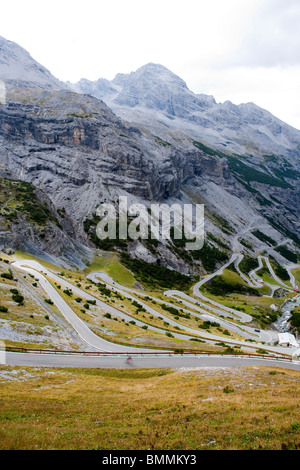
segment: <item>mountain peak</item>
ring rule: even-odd
[[[30,85],[32,87],[46,89],[54,89],[58,90],[66,88],[66,85],[61,82],[57,79],[43,66],[33,59],[27,51],[17,44],[0,36],[0,80],[9,81],[13,81],[24,84]]]
[[[161,82],[165,84],[165,86],[174,86],[183,88],[187,89],[187,85],[182,79],[167,68],[163,65],[150,62],[142,66],[135,71],[128,74],[117,74],[113,82],[114,84],[123,86],[127,82],[131,84],[138,81],[149,82],[157,84]]]
[[[159,132],[166,132],[166,140],[170,130],[182,131],[193,139],[203,142],[222,151],[226,150],[238,154],[263,156],[273,154],[286,156],[293,166],[294,155],[299,155],[299,131],[281,121],[270,113],[253,103],[235,104],[230,101],[218,104],[213,96],[193,93],[182,79],[163,65],[150,62],[128,74],[117,74],[114,80],[93,82],[76,85],[78,90],[100,98],[121,118],[135,124],[140,124],[159,135]]]
[[[177,78],[180,80],[182,80],[181,78],[176,75],[169,69],[163,65],[158,63],[156,63],[150,62],[146,64],[137,69],[137,71],[132,73],[147,72],[152,72],[157,74],[160,73],[164,73]]]

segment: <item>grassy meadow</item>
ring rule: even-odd
[[[0,450],[51,450],[55,449],[72,450],[249,450],[263,449],[267,450],[300,449],[300,415],[299,410],[300,372],[273,368],[244,367],[165,370],[60,369],[14,368],[0,365]]]

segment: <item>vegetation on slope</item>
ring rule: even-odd
[[[254,236],[263,242],[268,244],[272,246],[274,246],[277,244],[276,241],[259,230],[254,230],[252,233]]]
[[[209,155],[216,156],[227,159],[229,167],[233,174],[241,178],[241,182],[248,184],[252,182],[256,182],[276,187],[287,188],[293,188],[290,184],[283,179],[283,173],[277,173],[279,177],[275,177],[267,173],[262,172],[256,169],[241,161],[241,157],[237,155],[233,156],[213,149],[200,142],[193,141],[194,146],[202,150]]]
[[[300,307],[296,307],[291,313],[291,320],[290,320],[292,327],[293,327],[298,331],[296,332],[300,333]]]
[[[230,269],[225,269],[221,276],[216,276],[210,281],[204,284],[201,288],[205,296],[209,297],[218,302],[227,306],[244,312],[251,315],[253,318],[253,324],[257,324],[262,328],[264,328],[277,320],[280,310],[276,312],[270,308],[271,304],[275,304],[279,308],[282,303],[282,299],[277,299],[266,296],[269,292],[269,288],[265,287],[258,289],[251,288],[237,273]]]
[[[275,252],[276,251],[282,255],[285,258],[293,263],[297,263],[298,261],[298,256],[297,254],[293,252],[285,246],[282,245],[275,248]]]
[[[169,269],[158,264],[149,263],[139,259],[133,259],[126,253],[122,253],[120,258],[122,263],[135,274],[136,279],[149,288],[159,289],[177,289],[185,291],[189,289],[195,280],[193,277],[185,275],[177,271]]]
[[[251,287],[247,284],[243,282],[239,276],[235,278],[231,279],[225,278],[221,275],[216,276],[205,284],[207,291],[214,295],[221,296],[229,295],[233,293],[242,294],[246,294],[254,296],[258,296],[258,297],[262,295],[259,290]]]
[[[0,191],[1,213],[7,223],[8,222],[17,221],[19,213],[25,216],[28,220],[41,226],[50,221],[54,222],[59,225],[58,221],[53,215],[48,207],[40,201],[36,193],[36,188],[30,183],[24,181],[5,179],[7,178],[0,178]]]
[[[270,260],[274,271],[277,276],[283,281],[289,281],[290,279],[289,273],[288,273],[286,269],[279,264],[274,258],[270,256]]]
[[[240,263],[239,264],[239,268],[242,273],[246,275],[248,275],[249,272],[257,268],[258,267],[258,263],[257,259],[249,257],[250,256],[244,256],[244,257]]]

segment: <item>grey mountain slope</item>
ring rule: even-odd
[[[68,87],[64,83],[55,78],[47,69],[35,61],[26,50],[15,43],[7,40],[0,36],[0,79],[6,81],[16,81],[24,86],[32,88],[53,89],[59,90]]]
[[[0,168],[0,197],[1,201],[0,220],[0,250],[7,248],[17,248],[22,251],[31,253],[50,262],[67,267],[74,266],[83,268],[87,262],[91,261],[93,257],[92,251],[74,239],[72,235],[74,228],[71,219],[66,217],[64,213],[58,211],[47,194],[42,190],[22,181],[13,179],[11,174],[8,174],[7,169]]]
[[[76,84],[71,85],[75,91],[89,93],[104,100],[120,117],[136,124],[141,124],[153,132],[158,131],[163,132],[165,136],[175,130],[180,130],[195,139],[199,139],[216,148],[244,155],[254,155],[261,156],[265,154],[283,155],[292,165],[295,154],[298,158],[300,154],[300,131],[291,127],[265,110],[252,103],[236,105],[228,101],[224,103],[216,103],[213,97],[202,94],[195,94],[189,90],[184,81],[163,66],[150,63],[129,74],[119,74],[111,82],[101,79],[95,82],[82,80]]]
[[[9,78],[6,82],[6,102],[0,106],[0,165],[2,176],[31,182],[45,194],[70,224],[63,226],[62,243],[55,247],[51,240],[42,247],[55,256],[65,250],[69,240],[70,251],[76,256],[76,243],[96,249],[89,228],[94,226],[94,213],[100,203],[117,201],[119,195],[127,195],[130,202],[140,202],[150,206],[151,202],[204,203],[206,212],[206,232],[215,238],[206,238],[210,245],[220,248],[222,242],[228,256],[232,250],[243,249],[250,254],[265,248],[282,260],[272,247],[255,237],[252,232],[256,227],[271,237],[277,245],[286,239],[293,250],[300,234],[298,222],[299,216],[300,198],[297,169],[299,165],[296,151],[298,131],[288,128],[292,135],[281,146],[285,152],[275,156],[261,157],[261,152],[247,159],[223,154],[192,140],[204,141],[202,132],[205,128],[220,140],[226,123],[239,131],[244,139],[251,126],[255,134],[274,135],[263,119],[268,114],[254,106],[236,107],[227,102],[223,107],[229,115],[223,113],[218,117],[219,108],[212,97],[194,95],[182,80],[163,67],[152,64],[129,76],[120,74],[111,82],[100,80],[93,84],[94,91],[89,93],[89,81],[80,81],[85,87],[84,94],[56,87],[55,79],[17,48],[21,60],[13,59],[13,48],[10,44],[0,56],[2,62],[8,61],[6,54],[11,54],[10,65],[0,66],[0,79]],[[135,256],[155,263],[158,257],[164,265],[190,273],[203,269],[201,258],[192,260],[179,249],[175,249],[164,242],[157,248],[138,241],[128,243],[125,249]],[[135,121],[137,125],[123,121],[114,113],[115,109],[124,111],[125,121]],[[26,236],[21,225],[15,226],[20,239]],[[23,81],[28,69],[27,59],[31,64],[28,81]],[[284,140],[282,131],[275,138],[277,147],[280,139]],[[265,133],[256,125],[260,118]],[[101,93],[108,97],[104,102],[99,99]],[[262,137],[254,143],[258,149]],[[242,239],[246,240],[248,248],[240,243]],[[238,144],[232,140],[232,150]],[[197,112],[202,120],[196,122]],[[236,113],[236,122],[230,118]],[[110,102],[120,104],[109,107]],[[242,119],[248,119],[244,127]],[[243,145],[250,146],[248,139]],[[38,244],[33,237],[32,244]]]
[[[128,195],[129,201],[145,203],[149,208],[150,202],[204,203],[206,212],[206,230],[235,250],[238,245],[236,237],[239,232],[246,231],[250,221],[255,223],[252,228],[259,227],[278,243],[287,237],[270,224],[266,216],[287,227],[289,231],[297,230],[297,213],[293,212],[294,200],[299,202],[299,194],[292,188],[286,188],[281,180],[270,180],[282,186],[251,182],[251,186],[242,185],[230,166],[230,161],[217,155],[210,155],[197,147],[188,139],[180,140],[175,146],[161,140],[149,133],[143,133],[136,128],[126,125],[101,101],[90,96],[64,91],[44,91],[18,89],[8,88],[7,105],[0,108],[0,164],[5,177],[29,181],[48,195],[55,207],[64,213],[71,224],[64,234],[75,240],[69,243],[75,249],[74,242],[93,247],[84,229],[85,220],[92,220],[97,207],[102,202],[117,201],[118,195]],[[128,245],[130,252],[149,261],[155,261],[156,257],[162,257],[167,265],[185,272],[197,272],[200,266],[187,264],[182,257],[163,246],[155,253],[138,243]],[[261,241],[255,239],[250,230],[244,235],[253,246],[254,250],[262,246]],[[56,256],[58,247],[49,242],[48,250]],[[275,205],[269,197],[273,195],[279,201]],[[67,246],[65,238],[61,248]]]

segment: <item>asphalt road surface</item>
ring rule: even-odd
[[[183,368],[232,367],[251,366],[278,367],[286,369],[291,369],[300,371],[300,364],[287,360],[242,357],[222,356],[198,356],[194,355],[184,356],[177,355],[167,356],[169,355],[161,356],[150,355],[146,357],[136,356],[132,356],[132,362],[128,364],[126,360],[126,356],[99,356],[93,355],[89,356],[73,355],[26,353],[20,353],[6,352],[5,364],[13,366],[51,367],[72,368],[164,368],[169,368],[174,369]]]

